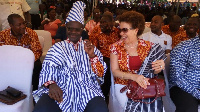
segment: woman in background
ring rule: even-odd
[[[52,6],[48,9],[47,14],[47,18],[41,22],[41,29],[45,30],[50,32],[52,37],[52,44],[56,43],[55,42],[54,38],[58,29],[62,23],[59,19],[56,19],[56,12],[54,7]]]

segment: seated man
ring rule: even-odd
[[[4,30],[0,32],[0,46],[3,45],[9,45],[22,46],[22,47],[30,49],[34,54],[35,56],[35,60],[33,73],[32,82],[33,86],[33,90],[35,90],[38,88],[39,78],[39,74],[42,67],[42,65],[40,61],[40,58],[42,54],[42,48],[41,46],[37,35],[36,32],[31,29],[26,27],[24,19],[19,15],[17,14],[12,14],[8,16],[8,22],[11,28]]]
[[[93,45],[94,45],[100,50],[103,55],[104,63],[105,61],[108,67],[108,68],[110,68],[110,51],[109,49],[110,45],[116,42],[120,39],[119,31],[118,28],[117,28],[113,26],[114,24],[113,14],[110,12],[106,11],[102,16],[101,20],[100,21],[100,26],[95,27],[89,37],[89,38]],[[108,69],[105,75],[104,82],[104,83],[101,87],[103,93],[106,99],[107,102],[108,100],[108,94],[110,90],[111,82],[111,76],[110,69],[109,69]]]
[[[180,28],[181,24],[181,19],[178,15],[174,15],[174,17],[173,15],[169,22],[169,25],[166,25],[162,26],[162,31],[167,34],[171,36],[172,39],[172,46],[175,46],[173,45],[175,42],[174,43],[175,39],[175,36],[184,32],[184,30],[181,26]]]
[[[172,48],[172,40],[171,36],[164,33],[161,29],[161,27],[162,27],[164,23],[163,24],[163,20],[162,16],[157,15],[152,18],[150,26],[151,30],[151,31],[148,32],[143,34],[140,38],[144,39],[144,40],[159,44],[160,44],[163,49],[164,50],[165,50],[166,55],[168,52],[169,54]]]
[[[176,107],[176,112],[198,112],[198,106],[200,103],[200,40],[199,35],[195,37],[190,39],[182,42],[175,47],[171,52],[170,57],[171,57],[170,64],[170,76],[169,80],[170,94],[171,98],[174,103]]]
[[[68,39],[64,41],[57,43],[50,48],[43,63],[43,67],[41,73],[40,72],[39,90],[34,91],[33,95],[37,103],[35,107],[33,112],[84,112],[108,112],[108,109],[104,100],[103,95],[100,88],[99,82],[102,82],[105,73],[107,68],[105,62],[103,62],[103,57],[99,50],[92,45],[88,40],[83,41],[81,37],[82,32],[84,23],[83,14],[84,9],[85,5],[82,1],[78,1],[73,4],[71,11],[70,9],[69,15],[66,20],[66,24]],[[97,82],[97,77],[101,81]]]
[[[173,43],[174,42],[172,45],[172,49],[173,48],[177,45],[182,41],[189,40],[187,39],[193,38],[197,36],[198,36],[197,30],[198,32],[199,28],[199,18],[197,17],[193,17],[189,18],[185,25],[185,31],[175,36]]]

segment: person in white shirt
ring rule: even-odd
[[[160,44],[163,49],[164,49],[166,54],[167,54],[168,52],[169,54],[172,49],[172,40],[171,36],[164,33],[161,29],[161,28],[164,24],[163,19],[161,16],[157,15],[152,18],[150,26],[151,29],[152,30],[148,32],[143,34],[140,38],[150,42]]]
[[[29,5],[27,4],[26,0],[0,0],[0,8],[1,12],[0,15],[1,27],[0,29],[3,30],[10,28],[9,24],[7,20],[8,16],[11,14],[18,14],[24,19],[25,19],[27,27],[31,27],[31,18],[29,12],[30,8],[31,9]]]

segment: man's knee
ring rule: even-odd
[[[96,97],[95,97],[89,101],[86,107],[84,112],[108,112],[107,104],[106,103],[104,99],[103,98],[103,97],[98,96]]]
[[[48,94],[42,94],[41,98],[39,100],[35,106],[34,110],[32,111],[35,112],[62,112],[58,105],[55,101],[56,100],[51,99]]]

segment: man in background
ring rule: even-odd
[[[38,30],[38,28],[41,24],[41,22],[43,15],[43,9],[41,5],[43,5],[41,2],[41,0],[26,0],[28,4],[31,8],[29,11],[29,12],[31,16],[32,29],[34,30]],[[40,14],[42,15],[39,15]]]
[[[140,38],[141,38],[147,41],[151,41],[149,42],[160,44],[163,49],[164,50],[165,50],[166,55],[168,52],[169,54],[172,49],[172,40],[171,36],[164,33],[161,29],[162,26],[164,25],[162,16],[157,15],[152,18],[150,26],[151,30],[151,31],[148,32],[143,34]]]
[[[108,67],[108,68],[110,68],[110,45],[116,42],[120,39],[119,31],[115,26],[114,28],[114,23],[113,14],[110,12],[106,11],[102,16],[101,20],[100,21],[100,26],[95,27],[92,32],[89,36],[89,38],[93,45],[95,45],[100,51],[103,55],[104,63],[105,61]],[[108,94],[110,90],[111,82],[111,80],[110,69],[109,69],[108,69],[105,75],[104,82],[104,83],[101,87],[103,93],[106,99],[107,102],[108,100]]]
[[[4,45],[8,45],[21,46],[29,49],[33,52],[35,56],[35,60],[33,73],[32,80],[33,90],[37,89],[38,88],[39,78],[39,74],[42,67],[42,65],[40,61],[40,58],[42,54],[42,48],[41,46],[37,35],[36,32],[29,28],[27,28],[24,20],[20,15],[16,14],[12,14],[8,16],[8,22],[11,28],[4,30],[0,32],[0,46]]]
[[[28,11],[31,9],[29,5],[27,4],[26,0],[0,0],[0,8],[1,12],[0,15],[0,19],[2,27],[3,28],[0,28],[1,29],[3,30],[8,28],[10,27],[8,22],[7,19],[10,14],[18,14],[24,19],[25,19],[26,22],[28,27],[31,27],[31,19],[30,15]]]

